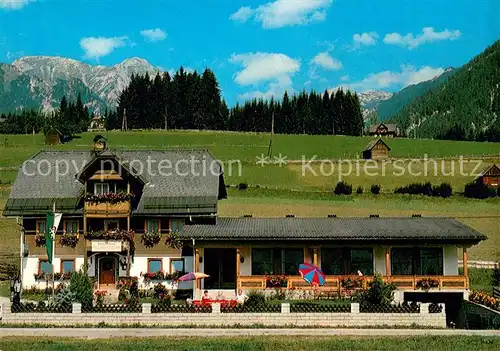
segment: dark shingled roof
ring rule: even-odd
[[[181,239],[216,240],[334,240],[424,240],[428,241],[449,240],[481,241],[487,239],[484,235],[454,219],[444,218],[368,218],[219,218],[216,225],[185,225],[180,233]]]
[[[204,150],[169,150],[163,151],[138,150],[134,151],[116,151],[112,152],[125,164],[131,164],[144,182],[143,194],[134,214],[159,213],[216,213],[217,199],[221,196],[219,182],[223,182],[223,177],[212,173],[222,170],[221,166],[208,151]],[[20,167],[18,174],[4,209],[4,216],[18,216],[28,214],[43,214],[52,207],[54,200],[58,210],[64,213],[74,213],[82,210],[74,208],[83,195],[84,185],[76,179],[75,175],[90,161],[94,158],[95,154],[90,151],[42,151],[31,158],[24,168]],[[164,159],[171,163],[173,168],[166,168]],[[210,167],[205,168],[203,164],[210,165],[216,162],[211,173]],[[59,163],[59,175],[56,174],[56,167]],[[142,172],[139,168],[141,162],[143,166]],[[65,167],[66,163],[70,167],[68,171]],[[192,158],[197,162],[191,163]],[[177,164],[178,172],[174,168]]]
[[[397,124],[382,123],[380,124],[370,125],[369,132],[372,133],[376,133],[378,128],[381,126],[383,126],[387,127],[388,132],[397,132]]]

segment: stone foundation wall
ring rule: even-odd
[[[106,323],[112,325],[132,324],[174,326],[213,326],[252,325],[257,324],[267,326],[297,326],[312,327],[317,326],[334,327],[397,326],[410,326],[414,325],[438,328],[446,328],[446,313],[429,313],[428,304],[422,304],[420,313],[359,313],[359,304],[352,304],[350,313],[291,313],[289,304],[283,303],[280,313],[220,313],[220,306],[214,304],[212,313],[151,313],[151,304],[143,304],[142,313],[81,313],[81,307],[78,303],[73,305],[73,313],[11,313],[10,303],[3,305],[2,323],[11,324],[31,324],[74,325]]]

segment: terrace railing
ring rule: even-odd
[[[398,289],[410,289],[417,290],[419,281],[430,278],[436,282],[438,286],[430,288],[439,290],[448,289],[466,289],[466,283],[467,277],[462,276],[386,276],[382,278],[388,283],[393,283]],[[334,275],[326,276],[326,283],[322,286],[315,289],[319,291],[336,291],[340,292],[360,290],[367,287],[374,278],[373,276],[365,276],[361,277],[354,275],[351,276],[347,275],[342,276]],[[238,288],[247,289],[266,289],[267,285],[266,276],[260,275],[255,275],[251,276],[238,276]],[[299,276],[288,276],[286,289],[303,290],[312,290],[311,285],[305,281]]]

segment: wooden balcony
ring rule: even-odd
[[[398,289],[407,290],[417,290],[417,282],[425,278],[431,278],[438,281],[438,287],[430,289],[432,290],[465,290],[467,287],[467,277],[463,276],[390,276],[388,277],[383,277],[384,281],[393,283]],[[341,286],[341,280],[349,278],[353,280],[359,280],[359,276],[326,276],[326,281],[324,285],[318,288],[319,291],[336,291],[342,294],[347,290],[352,290],[366,288],[369,282],[373,281],[374,276],[363,276],[361,280],[362,287],[347,289]],[[238,276],[237,283],[238,288],[247,289],[266,289],[266,276]],[[287,285],[286,289],[309,290],[313,287],[299,276],[288,276]]]
[[[89,218],[104,218],[111,217],[115,218],[124,217],[128,217],[130,213],[131,209],[131,205],[129,201],[126,201],[114,204],[106,202],[98,203],[91,202],[85,201],[84,211],[88,219]]]

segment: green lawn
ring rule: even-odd
[[[257,155],[267,154],[270,135],[263,133],[206,132],[180,131],[165,132],[160,131],[135,131],[131,132],[104,132],[110,148],[147,149],[186,148],[207,148],[218,158],[222,160],[238,159],[244,161],[254,162]],[[309,158],[316,155],[318,159],[356,158],[372,138],[365,137],[293,135],[275,135],[273,141],[273,155],[282,154],[290,160],[301,160],[303,155]],[[500,154],[500,143],[490,143],[447,141],[420,139],[402,139],[387,140],[392,150],[391,155],[395,157],[438,157],[464,155]],[[0,167],[19,165],[24,160],[41,149],[89,149],[92,144],[92,138],[99,133],[83,133],[78,137],[64,145],[50,147],[44,146],[44,135],[0,135]]]
[[[128,350],[226,350],[242,351],[247,350],[286,350],[290,351],[303,350],[403,350],[451,350],[455,351],[496,350],[500,349],[500,338],[496,337],[396,337],[390,338],[381,336],[376,338],[372,337],[283,337],[261,337],[217,338],[213,337],[201,338],[146,338],[136,339],[130,338],[124,339],[88,340],[52,339],[44,337],[28,338],[0,338],[0,350],[7,350],[69,350],[109,350],[113,349]]]

